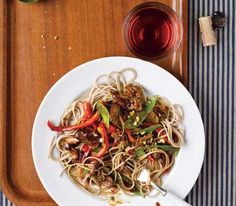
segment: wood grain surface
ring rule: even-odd
[[[11,0],[0,0],[0,110],[1,116],[0,135],[0,183],[3,190],[9,199],[17,205],[52,205],[56,204],[50,198],[44,189],[39,180],[33,164],[31,150],[31,133],[33,122],[38,106],[48,90],[58,79],[73,68],[80,64],[93,59],[108,56],[133,56],[124,45],[121,33],[122,23],[129,10],[138,4],[145,1],[138,0],[41,0],[37,3],[31,4],[27,4]],[[183,22],[184,30],[184,39],[181,48],[174,54],[159,61],[153,61],[169,71],[186,84],[187,80],[187,0],[164,0],[160,2],[166,3],[178,13]]]

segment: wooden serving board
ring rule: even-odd
[[[31,4],[27,4],[14,0],[0,0],[0,119],[0,186],[9,199],[18,206],[25,205],[41,205],[43,206],[55,204],[44,189],[37,176],[32,159],[31,146],[31,131],[34,118],[39,105],[49,88],[62,76],[73,68],[80,64],[93,59],[108,56],[133,56],[127,49],[124,44],[121,33],[122,23],[129,10],[138,4],[145,1],[138,0],[41,0],[37,3]],[[188,9],[187,0],[162,0],[163,3],[167,4],[175,10],[183,21],[184,31],[184,36],[181,48],[174,54],[159,61],[154,62],[171,72],[185,84],[187,83],[187,21]]]

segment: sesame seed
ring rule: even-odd
[[[43,39],[45,37],[42,33],[41,38]]]
[[[45,49],[47,47],[44,46],[41,48]]]
[[[54,37],[54,40],[57,40],[58,38],[58,36],[56,34]]]
[[[69,50],[73,49],[69,46],[68,49]]]

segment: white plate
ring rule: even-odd
[[[65,175],[58,177],[62,170],[61,165],[57,162],[47,159],[50,142],[55,133],[49,130],[46,123],[49,119],[54,122],[58,123],[66,107],[84,91],[94,84],[96,77],[102,74],[128,67],[135,68],[138,74],[137,82],[141,83],[151,94],[156,94],[165,96],[173,103],[182,105],[184,112],[185,142],[180,151],[173,168],[170,172],[164,179],[164,186],[171,191],[183,198],[189,193],[195,182],[199,174],[203,162],[205,143],[204,130],[202,120],[198,109],[193,99],[185,87],[172,75],[158,66],[148,62],[134,58],[124,57],[108,57],[91,61],[81,65],[72,70],[55,83],[55,84],[49,91],[43,100],[38,110],[34,123],[32,135],[32,150],[34,163],[40,179],[46,190],[56,203],[62,206],[109,206],[108,202],[103,200],[99,197],[88,194],[78,187]],[[131,197],[126,196],[122,205],[127,206],[155,205],[155,203],[160,197],[151,198]]]

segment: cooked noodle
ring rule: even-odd
[[[182,126],[183,116],[182,110],[180,105],[172,105],[169,100],[164,97],[156,96],[158,105],[157,111],[159,115],[155,116],[159,123],[147,125],[149,116],[140,126],[135,129],[131,129],[132,133],[135,134],[145,127],[159,124],[159,128],[149,134],[142,135],[140,134],[135,137],[135,141],[128,141],[126,131],[124,118],[121,114],[118,119],[119,125],[116,129],[119,133],[121,139],[116,144],[112,142],[101,158],[95,155],[95,149],[99,150],[105,142],[98,138],[100,142],[96,142],[97,148],[94,149],[90,144],[88,134],[82,129],[63,130],[58,132],[58,137],[52,141],[50,148],[49,155],[52,159],[60,162],[68,176],[79,185],[88,192],[92,194],[114,194],[121,190],[126,193],[131,195],[135,194],[148,195],[153,188],[147,183],[144,183],[137,180],[140,173],[143,168],[147,168],[153,181],[160,185],[162,176],[172,167],[176,155],[183,142],[184,131]],[[83,117],[86,116],[83,106],[84,102],[89,102],[94,113],[98,102],[113,104],[116,100],[113,93],[123,96],[128,85],[136,85],[141,88],[141,85],[135,82],[137,75],[136,71],[131,68],[126,68],[118,72],[112,72],[108,74],[102,75],[97,78],[93,87],[81,97],[71,103],[62,117],[60,123],[61,127],[76,125],[83,123]],[[85,144],[91,149],[87,156],[80,157],[87,152],[82,152]],[[96,126],[94,130],[89,125],[90,130],[95,132],[93,138],[97,138]],[[88,140],[80,139],[79,135],[84,133]],[[126,73],[133,74],[129,80],[125,76]],[[54,157],[54,150],[58,151],[59,157]],[[144,103],[151,99],[148,97],[143,98]],[[132,111],[125,117],[127,119],[134,112]],[[111,134],[109,134],[109,141],[116,140],[111,138]],[[102,122],[102,118],[99,117],[98,123]]]

